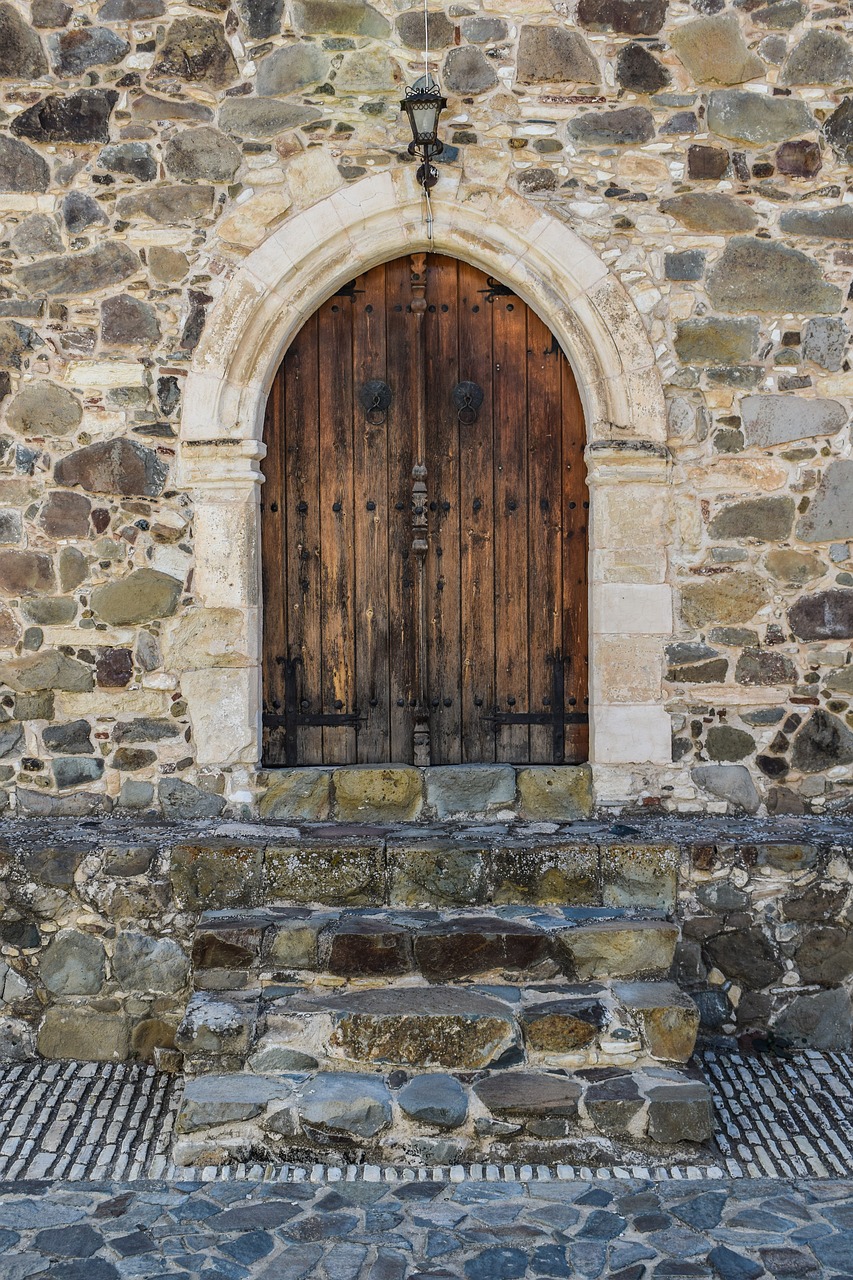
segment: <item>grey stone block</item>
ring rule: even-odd
[[[323,1134],[359,1140],[371,1140],[390,1126],[392,1117],[390,1092],[383,1081],[356,1073],[320,1074],[300,1088],[297,1100],[298,1115],[304,1125]]]
[[[456,1128],[464,1123],[468,1110],[467,1092],[456,1078],[445,1074],[436,1073],[416,1077],[408,1082],[401,1090],[398,1096],[399,1105],[406,1115],[422,1123],[442,1128]]]
[[[247,1074],[204,1076],[186,1081],[176,1125],[178,1132],[188,1133],[208,1127],[247,1120],[261,1115],[272,1100],[284,1101],[293,1097],[294,1087],[292,1081]]]
[[[114,976],[125,991],[173,993],[182,989],[187,981],[189,962],[186,954],[174,939],[158,938],[139,933],[121,933],[117,940],[112,962]]]
[[[60,996],[94,994],[98,992],[103,984],[105,971],[105,951],[102,941],[93,935],[68,928],[57,933],[41,959],[40,974],[43,982],[51,994]]]
[[[512,766],[494,765],[458,765],[425,769],[426,805],[440,819],[466,814],[485,814],[494,809],[514,806],[516,792],[516,772]]]

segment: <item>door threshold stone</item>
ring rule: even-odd
[[[380,823],[426,819],[522,819],[564,822],[589,818],[593,811],[592,771],[589,765],[466,764],[417,768],[411,765],[391,764],[269,769],[257,774],[258,807],[261,818],[302,821],[333,819],[346,822]]]

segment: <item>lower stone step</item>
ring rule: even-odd
[[[186,1081],[176,1125],[175,1160],[180,1165],[313,1160],[346,1163],[367,1159],[391,1163],[461,1163],[477,1160],[601,1164],[616,1156],[628,1163],[642,1163],[650,1144],[666,1150],[707,1141],[713,1129],[709,1088],[698,1072],[653,1066],[641,1070],[609,1068],[563,1073],[515,1069],[463,1075],[393,1073],[383,1076],[343,1072],[207,1075]]]
[[[521,986],[476,984],[463,986],[397,984],[371,988],[267,987],[261,992],[195,993],[175,1038],[191,1073],[243,1069],[246,1065],[258,1072],[312,1068],[369,1070],[389,1068],[469,1070],[530,1064],[571,1067],[663,1061],[686,1062],[693,1052],[699,1021],[697,1005],[671,982],[618,982],[575,985],[561,982]]]
[[[206,990],[234,989],[293,974],[325,973],[347,979],[373,979],[420,973],[429,983],[448,983],[489,974],[521,974],[542,979],[562,975],[577,981],[614,978],[659,978],[669,974],[679,934],[678,926],[662,918],[618,908],[527,908],[514,906],[483,911],[351,910],[311,910],[303,908],[270,908],[244,912],[222,911],[204,913],[196,930],[193,949],[194,986]]]

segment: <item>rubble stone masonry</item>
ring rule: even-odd
[[[470,0],[430,11],[431,58],[448,98],[440,183],[461,209],[503,199],[508,220],[523,208],[571,230],[628,297],[667,397],[667,473],[655,532],[663,570],[629,536],[636,515],[628,488],[615,506],[592,511],[602,556],[599,580],[674,589],[674,632],[598,648],[591,688],[607,685],[619,735],[618,706],[654,704],[671,725],[672,761],[632,761],[595,796],[599,804],[661,804],[665,809],[789,813],[843,811],[853,800],[853,459],[850,454],[849,292],[853,273],[853,8],[844,2],[681,0]],[[255,739],[234,762],[197,747],[212,718],[229,725],[230,698],[257,714],[257,664],[244,609],[199,607],[193,493],[180,468],[186,377],[242,264],[291,218],[381,173],[409,183],[413,167],[397,100],[421,70],[422,14],[401,4],[332,0],[107,0],[102,3],[0,2],[0,807],[18,815],[96,815],[116,807],[173,818],[250,815],[262,786]],[[623,537],[601,543],[605,522],[623,520]],[[99,957],[73,959],[98,982]],[[650,699],[635,693],[640,678],[658,682]],[[639,732],[626,711],[623,735]]]

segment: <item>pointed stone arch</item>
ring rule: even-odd
[[[349,184],[284,221],[232,274],[211,311],[185,386],[178,479],[194,496],[195,595],[198,625],[230,636],[213,645],[208,667],[185,673],[182,687],[192,716],[199,766],[251,773],[260,760],[260,612],[258,500],[266,396],[289,342],[311,313],[344,283],[378,263],[410,252],[430,250],[461,258],[509,284],[556,334],[573,367],[584,404],[592,508],[590,531],[591,648],[590,663],[591,763],[607,792],[606,771],[639,765],[657,769],[670,761],[670,728],[661,693],[664,638],[672,633],[672,592],[667,580],[668,458],[664,397],[654,355],[642,321],[626,290],[589,246],[553,214],[509,191],[459,190],[459,177],[446,170],[432,196],[433,240],[427,239],[422,196],[409,166]]]

